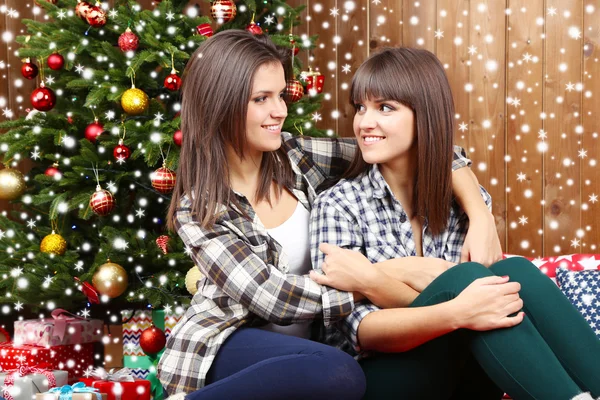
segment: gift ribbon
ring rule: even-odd
[[[81,320],[85,321],[87,319],[71,313],[63,309],[56,309],[52,311],[51,315],[54,320],[54,327],[53,334],[59,337],[62,344],[66,331],[67,325],[72,322],[77,320]],[[73,343],[81,343],[82,327],[78,326],[74,334]]]
[[[72,400],[73,393],[91,393],[95,395],[97,400],[102,400],[102,395],[98,391],[98,389],[90,387],[86,387],[83,382],[78,382],[73,385],[66,385],[59,387],[54,388],[49,391],[51,393],[59,393],[59,400]]]
[[[134,378],[131,374],[131,370],[128,368],[124,368],[119,370],[115,370],[114,368],[107,372],[105,369],[100,367],[101,368],[96,368],[92,374],[95,377],[103,381],[122,382],[134,382]]]
[[[3,371],[7,374],[4,381],[3,390],[3,395],[6,400],[15,400],[9,390],[14,386],[15,379],[19,377],[23,377],[32,374],[42,374],[47,378],[48,382],[48,388],[54,388],[56,385],[56,380],[54,376],[51,371],[45,369],[46,364],[35,366],[28,366],[22,365],[15,369]]]
[[[124,365],[132,369],[145,369],[150,371],[148,376],[145,378],[151,382],[151,391],[154,400],[162,400],[164,396],[162,385],[156,374],[158,361],[164,350],[161,350],[158,354],[149,356],[124,356]],[[165,329],[165,315],[164,310],[152,310],[152,321],[154,326],[164,331]]]

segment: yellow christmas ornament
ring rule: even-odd
[[[40,252],[58,255],[62,255],[66,252],[67,242],[60,234],[56,234],[53,229],[52,233],[44,237],[41,242],[40,247]]]
[[[187,273],[185,279],[185,285],[189,293],[193,295],[197,292],[197,287],[196,285],[197,281],[203,278],[203,274],[202,274],[199,269],[195,264]]]
[[[26,188],[26,184],[25,179],[22,173],[16,169],[10,168],[5,168],[0,171],[0,200],[14,200],[22,195]]]
[[[111,298],[115,298],[124,293],[128,285],[128,278],[127,273],[123,267],[118,264],[114,263],[107,259],[107,263],[99,266],[92,278],[92,283],[94,287],[101,295],[105,295]]]
[[[140,89],[133,87],[124,92],[121,98],[121,105],[125,112],[131,115],[137,115],[141,114],[146,111],[149,105],[149,99],[146,93]]]

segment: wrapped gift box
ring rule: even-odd
[[[94,378],[83,378],[79,380],[87,386],[97,388],[102,393],[107,393],[107,400],[151,400],[151,382],[147,380],[135,378],[133,381],[122,381],[118,382],[107,380],[101,380]]]
[[[48,318],[18,321],[14,322],[15,331],[14,336],[14,342],[18,344],[27,344],[41,346],[54,346],[74,344],[81,344],[101,341],[103,332],[103,321],[95,319],[87,319],[73,315],[61,309],[57,309],[52,312],[52,317]]]
[[[78,345],[72,345],[45,347],[29,345],[17,345],[13,343],[2,343],[0,346],[0,367],[3,370],[12,370],[16,369],[20,366],[29,366],[46,365],[49,370],[63,370],[69,373],[69,382],[76,382],[81,375],[94,364],[94,343]]]
[[[153,399],[160,400],[163,398],[162,391],[162,387],[156,376],[156,366],[162,352],[155,356],[150,357],[144,353],[140,346],[140,337],[142,332],[153,324],[158,328],[164,331],[168,340],[172,330],[182,317],[181,315],[165,312],[165,310],[151,310],[143,311],[137,310],[135,313],[124,311],[123,316],[123,344],[124,366],[129,368],[134,376],[141,379],[146,379],[151,382]]]
[[[73,385],[65,385],[61,387],[57,387],[52,389],[48,392],[36,394],[35,400],[107,400],[107,395],[98,391],[98,389],[87,387],[82,382],[78,382]]]
[[[43,373],[34,373],[41,370],[37,368],[20,368],[19,371],[8,371],[0,373],[0,395],[9,398],[9,394],[15,400],[31,400],[35,394],[45,392],[53,387],[67,385],[68,372],[57,370],[44,372],[53,376],[53,380]],[[9,374],[13,375],[13,383],[10,385],[6,379]]]
[[[107,400],[106,394],[102,393],[97,394],[91,393],[74,393],[67,399],[74,400]],[[37,393],[35,399],[36,400],[62,400],[59,393],[41,393],[43,394]]]

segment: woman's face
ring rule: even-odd
[[[283,123],[287,115],[287,108],[284,98],[286,84],[284,72],[282,65],[278,63],[271,63],[260,66],[254,77],[251,95],[248,106],[247,119],[246,123],[247,131],[247,143],[250,151],[264,152],[277,150],[281,145],[281,140],[280,136]]]
[[[415,143],[414,114],[411,109],[398,102],[389,100],[368,99],[357,105],[353,125],[353,129],[364,159],[368,164],[383,164],[406,158],[411,148]]]

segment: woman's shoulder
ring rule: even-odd
[[[369,194],[364,189],[363,180],[366,173],[362,173],[356,177],[350,179],[346,178],[340,180],[334,185],[320,193],[316,199],[315,204],[319,203],[326,203],[331,202],[340,204],[355,203]]]

